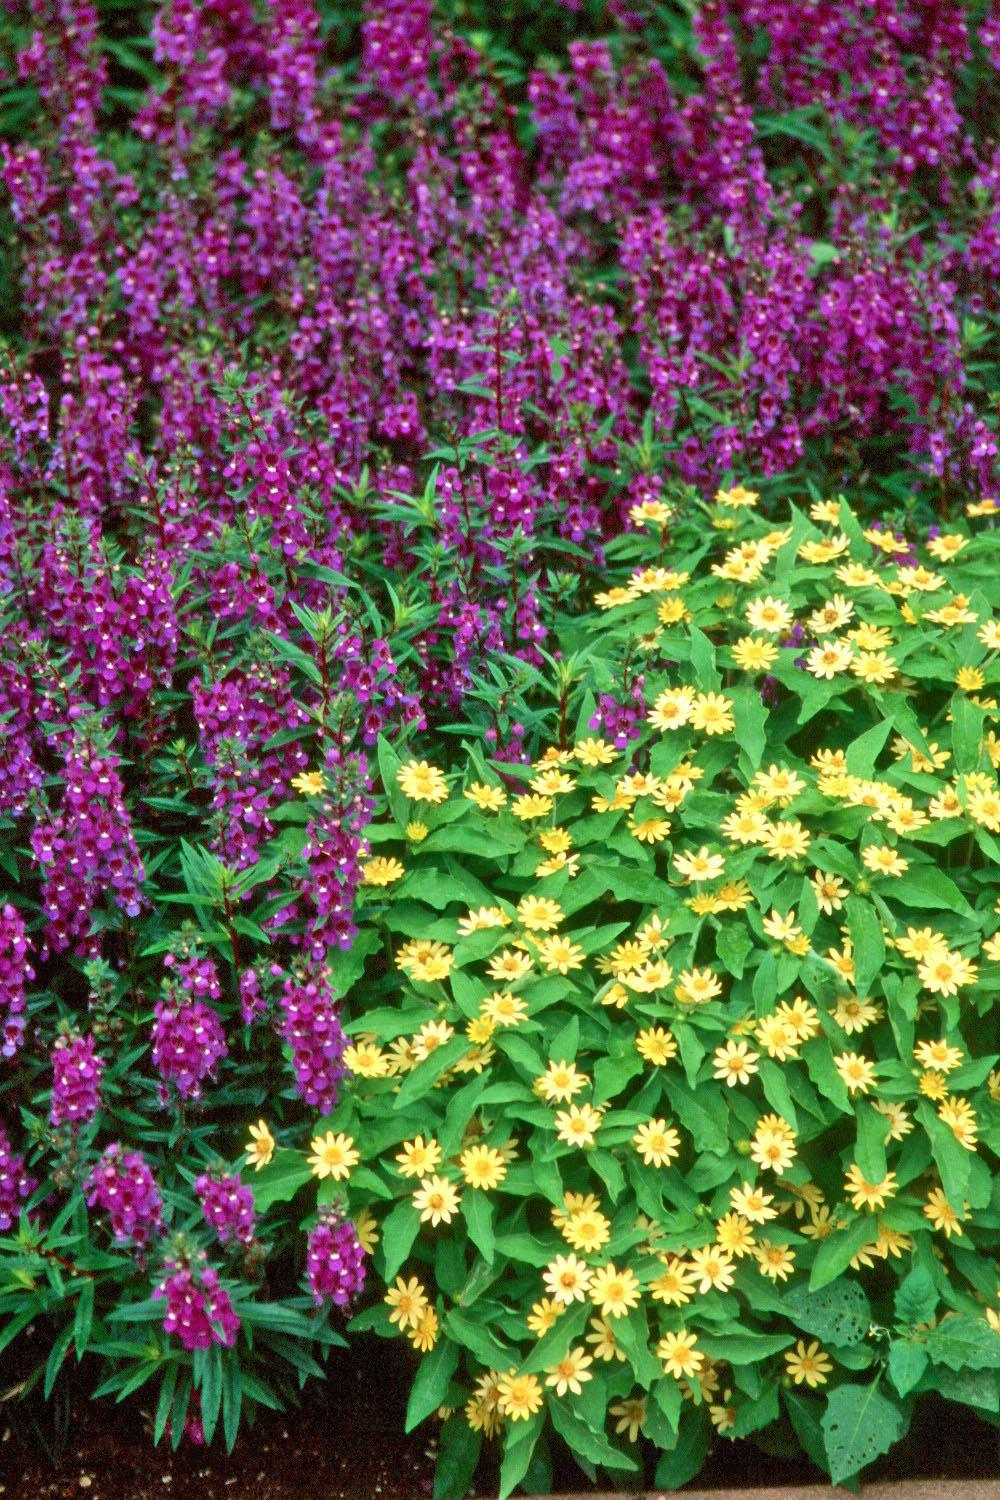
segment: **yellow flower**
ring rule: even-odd
[[[618,1269],[610,1262],[594,1272],[590,1287],[590,1298],[604,1318],[617,1318],[625,1316],[631,1308],[638,1306],[641,1298],[638,1280],[629,1268]]]
[[[731,732],[736,725],[732,713],[732,701],[716,692],[698,694],[695,698],[691,710],[690,721],[693,728],[711,736]]]
[[[900,856],[896,850],[889,846],[876,846],[872,845],[862,851],[862,861],[867,868],[875,873],[897,877],[903,875],[909,867],[909,862]]]
[[[781,860],[795,859],[805,854],[808,850],[811,836],[798,820],[782,820],[770,824],[762,841],[768,852],[774,857]]]
[[[921,1067],[946,1074],[960,1067],[965,1059],[961,1048],[949,1044],[945,1038],[935,1041],[923,1041],[913,1048],[914,1057]]]
[[[603,1118],[602,1111],[588,1104],[580,1106],[571,1105],[569,1110],[557,1112],[554,1120],[558,1139],[571,1146],[588,1147],[594,1145],[596,1133]]]
[[[683,1329],[666,1334],[656,1345],[656,1353],[662,1362],[666,1372],[677,1378],[694,1375],[701,1367],[704,1361],[704,1353],[698,1349],[695,1335]]]
[[[641,1396],[621,1400],[609,1406],[609,1415],[619,1418],[614,1426],[616,1435],[627,1434],[630,1442],[635,1443],[646,1417],[646,1396]]]
[[[665,1257],[665,1270],[653,1281],[649,1284],[649,1290],[654,1300],[660,1301],[669,1306],[680,1306],[690,1301],[694,1290],[694,1276],[691,1268],[675,1257]]]
[[[721,994],[722,985],[710,968],[701,969],[693,968],[679,974],[679,982],[674,991],[676,998],[680,1001],[692,1004],[701,1004],[709,1001]]]
[[[751,1144],[751,1157],[760,1167],[774,1171],[779,1177],[793,1161],[797,1153],[792,1130],[779,1115],[767,1115],[760,1120]]]
[[[439,1048],[447,1043],[454,1035],[454,1029],[448,1022],[425,1022],[412,1039],[413,1052],[418,1061],[423,1061]]]
[[[377,1228],[377,1220],[368,1208],[363,1208],[357,1215],[354,1222],[359,1243],[366,1254],[372,1254],[380,1238]]]
[[[961,1219],[949,1202],[943,1190],[938,1186],[930,1191],[922,1211],[930,1222],[933,1229],[943,1231],[949,1240],[953,1234],[962,1235]]]
[[[540,794],[527,793],[518,795],[512,803],[512,810],[515,817],[522,821],[528,821],[543,817],[551,812],[554,804],[551,797]]]
[[[309,1164],[314,1175],[321,1180],[329,1177],[336,1181],[345,1181],[349,1178],[351,1170],[359,1161],[359,1153],[355,1150],[353,1137],[342,1133],[335,1135],[331,1130],[324,1135],[315,1137],[310,1143],[313,1155],[309,1157]]]
[[[520,901],[516,909],[516,913],[523,926],[530,931],[550,931],[558,926],[564,915],[561,906],[553,900],[526,895]]]
[[[480,1015],[468,1024],[466,1030],[471,1040],[479,1044],[489,1041],[498,1025],[503,1027],[516,1026],[525,1018],[526,1006],[524,1000],[508,991],[498,991],[483,1001]]]
[[[562,1227],[562,1235],[572,1247],[585,1253],[593,1253],[599,1251],[607,1242],[610,1236],[610,1221],[596,1209],[587,1207],[578,1210],[569,1215]]]
[[[741,1258],[751,1253],[755,1244],[755,1237],[748,1221],[735,1212],[730,1212],[716,1222],[716,1244],[726,1255]]]
[[[413,843],[417,843],[421,842],[427,838],[429,834],[429,827],[421,821],[413,820],[407,823],[405,830],[407,838]]]
[[[276,1142],[266,1122],[262,1118],[257,1125],[250,1125],[249,1130],[250,1140],[245,1148],[246,1153],[255,1170],[259,1170],[272,1160],[276,1146]]]
[[[398,859],[379,856],[366,862],[362,866],[362,884],[374,886],[386,886],[395,882],[402,878],[405,873],[405,868]]]
[[[324,780],[321,771],[300,773],[291,780],[291,786],[302,795],[320,795],[324,789]]]
[[[518,1375],[514,1369],[498,1378],[498,1407],[501,1413],[511,1421],[528,1420],[541,1406],[543,1402],[542,1386],[533,1374]]]
[[[679,1155],[680,1145],[680,1137],[677,1131],[671,1127],[665,1119],[651,1119],[648,1123],[641,1125],[633,1135],[633,1143],[645,1164],[658,1167],[667,1165]]]
[[[841,877],[817,871],[810,881],[820,911],[827,915],[831,915],[842,909],[848,892]]]
[[[789,1246],[775,1244],[769,1241],[761,1241],[754,1251],[761,1274],[774,1281],[785,1281],[794,1267],[794,1252]]]
[[[556,1365],[545,1368],[546,1385],[553,1388],[558,1396],[565,1396],[568,1392],[577,1395],[581,1394],[582,1384],[592,1379],[592,1373],[589,1368],[593,1362],[592,1358],[582,1347],[572,1348]]]
[[[433,1173],[441,1161],[441,1149],[434,1137],[428,1137],[426,1141],[421,1134],[412,1140],[404,1142],[401,1150],[396,1156],[397,1169],[402,1177],[423,1177]]]
[[[548,973],[559,973],[563,975],[583,967],[585,955],[581,947],[564,937],[554,936],[541,941],[538,946],[538,958]]]
[[[487,966],[488,976],[496,980],[517,981],[527,976],[532,970],[532,959],[525,953],[506,948],[498,954],[494,955]]]
[[[414,801],[424,801],[435,804],[445,801],[449,792],[442,772],[425,761],[411,760],[400,768],[397,779],[400,788],[405,796]]]
[[[447,1179],[437,1175],[424,1178],[412,1199],[413,1206],[419,1211],[421,1222],[428,1222],[434,1227],[441,1223],[449,1224],[459,1207],[460,1195],[455,1186]]]
[[[662,691],[655,700],[647,717],[650,724],[661,731],[672,731],[683,727],[691,718],[694,696],[693,690],[687,686]]]
[[[808,1345],[801,1339],[796,1342],[794,1350],[786,1353],[784,1358],[789,1374],[795,1385],[805,1384],[812,1388],[826,1383],[828,1375],[834,1367],[817,1340],[811,1341]]]
[[[744,1182],[740,1188],[735,1188],[730,1191],[730,1201],[734,1210],[740,1215],[752,1223],[762,1224],[777,1217],[777,1210],[772,1207],[775,1195],[765,1192],[760,1188]]]
[[[344,1054],[344,1062],[352,1075],[361,1078],[377,1078],[389,1076],[389,1062],[382,1050],[373,1042],[363,1042],[359,1040],[356,1044],[346,1048]]]
[[[752,1075],[759,1071],[757,1065],[760,1054],[750,1051],[746,1042],[729,1040],[724,1046],[717,1049],[713,1056],[714,1067],[713,1076],[731,1087],[737,1084],[748,1084]]]
[[[712,1290],[726,1291],[732,1286],[735,1274],[733,1258],[715,1244],[694,1250],[690,1256],[690,1263],[697,1285],[697,1292],[705,1294]]]
[[[500,1152],[494,1148],[483,1145],[467,1148],[460,1157],[460,1166],[466,1183],[471,1187],[489,1191],[498,1186],[507,1175],[507,1167]]]
[[[429,1306],[424,1312],[416,1326],[410,1330],[407,1336],[414,1348],[420,1352],[428,1352],[433,1349],[437,1341],[439,1332],[439,1320],[435,1309]]]
[[[845,1053],[833,1058],[836,1068],[851,1095],[855,1093],[867,1094],[876,1083],[875,1070],[873,1064],[857,1053]]]
[[[585,1087],[588,1081],[587,1076],[577,1070],[573,1064],[562,1060],[549,1062],[547,1070],[535,1080],[534,1089],[543,1098],[550,1102],[568,1102]]]
[[[702,846],[697,852],[676,855],[673,862],[676,869],[689,882],[699,882],[717,879],[724,873],[725,861],[722,855],[710,853],[707,846]]]
[[[924,988],[933,993],[949,996],[956,994],[959,989],[973,984],[977,976],[977,967],[958,952],[945,950],[932,953],[918,965],[918,975]]]
[[[769,596],[752,601],[743,615],[752,629],[765,631],[770,634],[783,634],[790,629],[794,616],[787,604]]]
[[[939,1117],[951,1130],[959,1144],[969,1151],[976,1150],[978,1125],[974,1109],[966,1099],[952,1098],[941,1103],[937,1112]]]
[[[677,1055],[677,1044],[671,1033],[664,1026],[641,1029],[636,1038],[636,1049],[641,1057],[655,1066],[663,1066]]]
[[[779,650],[774,644],[758,637],[746,636],[735,643],[732,649],[734,662],[741,670],[754,672],[768,671],[778,658]]]
[[[562,1305],[568,1306],[575,1301],[586,1301],[593,1274],[589,1266],[575,1255],[559,1256],[553,1258],[543,1274],[543,1281],[549,1295]]]
[[[884,1207],[887,1202],[895,1195],[897,1184],[896,1174],[890,1170],[879,1183],[871,1183],[866,1180],[857,1164],[852,1164],[845,1176],[845,1186],[850,1195],[853,1207],[858,1211],[873,1212]]]
[[[619,752],[610,744],[602,739],[590,737],[579,742],[574,746],[574,754],[581,764],[590,768],[612,764]]]
[[[551,1298],[543,1298],[533,1304],[531,1311],[526,1320],[528,1328],[539,1339],[553,1327],[558,1317],[564,1309],[563,1304]]]
[[[428,1303],[425,1290],[417,1278],[411,1278],[408,1283],[400,1276],[387,1293],[384,1300],[391,1310],[389,1314],[389,1321],[399,1327],[400,1331],[417,1327],[428,1307]]]

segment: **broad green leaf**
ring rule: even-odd
[[[421,1361],[411,1388],[406,1412],[405,1431],[410,1432],[443,1404],[453,1375],[459,1363],[459,1348],[448,1339],[442,1339]]]
[[[831,1391],[822,1423],[831,1479],[835,1485],[851,1478],[882,1454],[904,1435],[908,1422],[899,1406],[881,1394],[877,1380],[867,1386],[844,1384]]]

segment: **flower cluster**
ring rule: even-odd
[[[6,1130],[0,1125],[0,1231],[8,1231],[16,1221],[23,1204],[30,1196],[36,1184],[26,1170],[23,1156],[13,1150]]]
[[[592,680],[623,683],[638,652],[643,660],[642,716],[619,738],[595,732],[593,691],[582,687],[569,734],[540,752],[522,778],[475,752],[453,778],[429,760],[380,753],[386,794],[369,836],[387,851],[367,863],[359,928],[395,965],[346,997],[353,1089],[313,1143],[312,1170],[344,1181],[355,1213],[395,1201],[375,1264],[387,1287],[377,1328],[466,1367],[463,1451],[503,1432],[506,1451],[543,1411],[563,1433],[565,1401],[575,1413],[572,1445],[627,1468],[643,1437],[660,1450],[656,1484],[673,1484],[676,1444],[745,1434],[808,1410],[827,1433],[821,1453],[835,1478],[855,1473],[872,1453],[835,1435],[865,1407],[885,1363],[880,1451],[899,1435],[910,1393],[938,1389],[937,1368],[962,1366],[964,1339],[1000,1365],[1000,1281],[993,1252],[994,1183],[1000,1157],[1000,1074],[992,1015],[1000,938],[995,869],[1000,858],[1000,603],[995,502],[969,504],[971,521],[919,537],[860,522],[841,498],[758,520],[758,494],[740,486],[720,490],[696,526],[678,529],[669,567],[650,560],[642,531],[608,547],[613,576],[575,642],[591,652]],[[418,808],[427,834],[414,844],[408,822]],[[656,509],[636,515],[656,543]]]
[[[354,1224],[333,1209],[327,1209],[309,1233],[306,1254],[306,1276],[314,1302],[319,1306],[328,1298],[335,1306],[348,1306],[364,1289],[366,1273],[365,1255]]]
[[[335,1000],[327,976],[318,965],[299,967],[284,980],[280,998],[282,1016],[281,1033],[291,1048],[298,1092],[306,1103],[326,1114],[334,1107],[346,1068],[344,1061],[345,1041]]]
[[[76,1126],[93,1121],[101,1106],[101,1081],[105,1064],[95,1051],[96,1044],[93,1035],[63,1035],[58,1039],[52,1054],[53,1081],[50,1109],[50,1120],[53,1127],[58,1128],[66,1123]]]
[[[230,1347],[234,1345],[241,1321],[234,1311],[229,1295],[219,1281],[217,1273],[207,1262],[203,1254],[190,1256],[185,1252],[166,1258],[164,1264],[165,1276],[152,1293],[155,1298],[163,1299],[165,1304],[163,1324],[166,1333],[177,1337],[187,1351],[208,1349],[214,1344]]]
[[[253,1193],[241,1180],[239,1175],[229,1175],[222,1172],[216,1174],[202,1173],[195,1180],[194,1186],[205,1220],[215,1231],[222,1245],[234,1240],[244,1245],[252,1244],[255,1232],[255,1214]]]
[[[112,1143],[104,1151],[88,1177],[86,1200],[89,1206],[97,1206],[107,1215],[116,1243],[129,1244],[142,1251],[162,1228],[163,1203],[153,1174],[140,1152],[127,1152],[119,1143]]]

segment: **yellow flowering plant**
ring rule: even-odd
[[[658,528],[627,534],[609,549],[613,575],[590,616],[568,623],[563,649],[588,665],[549,723],[551,734],[530,765],[492,760],[470,739],[451,768],[379,749],[383,796],[345,1002],[354,1078],[334,1114],[316,1123],[315,1152],[336,1171],[346,1135],[360,1159],[336,1190],[378,1224],[372,1264],[384,1291],[354,1322],[420,1350],[408,1415],[411,1427],[445,1408],[436,1496],[462,1496],[486,1442],[497,1444],[503,1497],[527,1477],[544,1486],[552,1442],[563,1441],[589,1476],[639,1474],[666,1489],[691,1479],[714,1443],[784,1426],[835,1482],[851,1478],[906,1432],[916,1396],[934,1391],[996,1422],[1000,1401],[1000,1038],[1000,566],[998,532],[961,528],[916,548],[861,525],[842,500],[760,520],[744,490],[739,507],[720,497],[662,567]],[[615,722],[607,701],[635,705],[643,711]],[[406,832],[418,812],[426,833],[414,844]]]

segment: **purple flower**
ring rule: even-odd
[[[26,983],[34,978],[34,972],[27,958],[30,948],[22,918],[16,909],[7,902],[0,910],[0,1057],[12,1058],[22,1045],[24,1037],[26,1004],[25,993]]]
[[[37,1183],[26,1171],[23,1157],[13,1151],[7,1133],[0,1124],[0,1232],[9,1230],[19,1215],[21,1203],[29,1197]]]
[[[95,1042],[92,1035],[64,1035],[58,1038],[52,1053],[53,1081],[50,1108],[50,1121],[55,1129],[67,1123],[75,1126],[89,1122],[96,1116],[101,1103],[100,1085],[105,1064],[95,1051]]]
[[[206,1222],[214,1228],[222,1245],[233,1239],[248,1246],[254,1238],[255,1226],[254,1198],[251,1189],[242,1183],[239,1175],[215,1175],[203,1172],[195,1181],[194,1187],[199,1199]]]
[[[241,1325],[228,1294],[219,1282],[217,1273],[207,1262],[202,1251],[191,1257],[183,1253],[165,1260],[166,1275],[151,1295],[165,1300],[164,1328],[167,1333],[176,1336],[188,1351],[210,1348],[213,1343],[228,1347],[233,1345]]]
[[[343,1217],[337,1209],[331,1208],[324,1211],[319,1221],[308,1234],[306,1274],[315,1304],[320,1305],[328,1297],[336,1306],[346,1306],[363,1290],[366,1275],[365,1256],[352,1221]]]
[[[322,967],[318,965],[302,965],[286,978],[281,993],[282,1024],[281,1033],[292,1049],[298,1093],[306,1102],[322,1114],[330,1113],[337,1101],[339,1084],[346,1072],[343,1056],[346,1044],[335,1000]]]
[[[162,1201],[152,1172],[140,1152],[126,1152],[119,1143],[113,1143],[106,1148],[87,1180],[87,1203],[91,1206],[97,1205],[108,1215],[115,1240],[120,1244],[131,1244],[141,1250],[148,1244],[151,1237],[162,1230]]]

